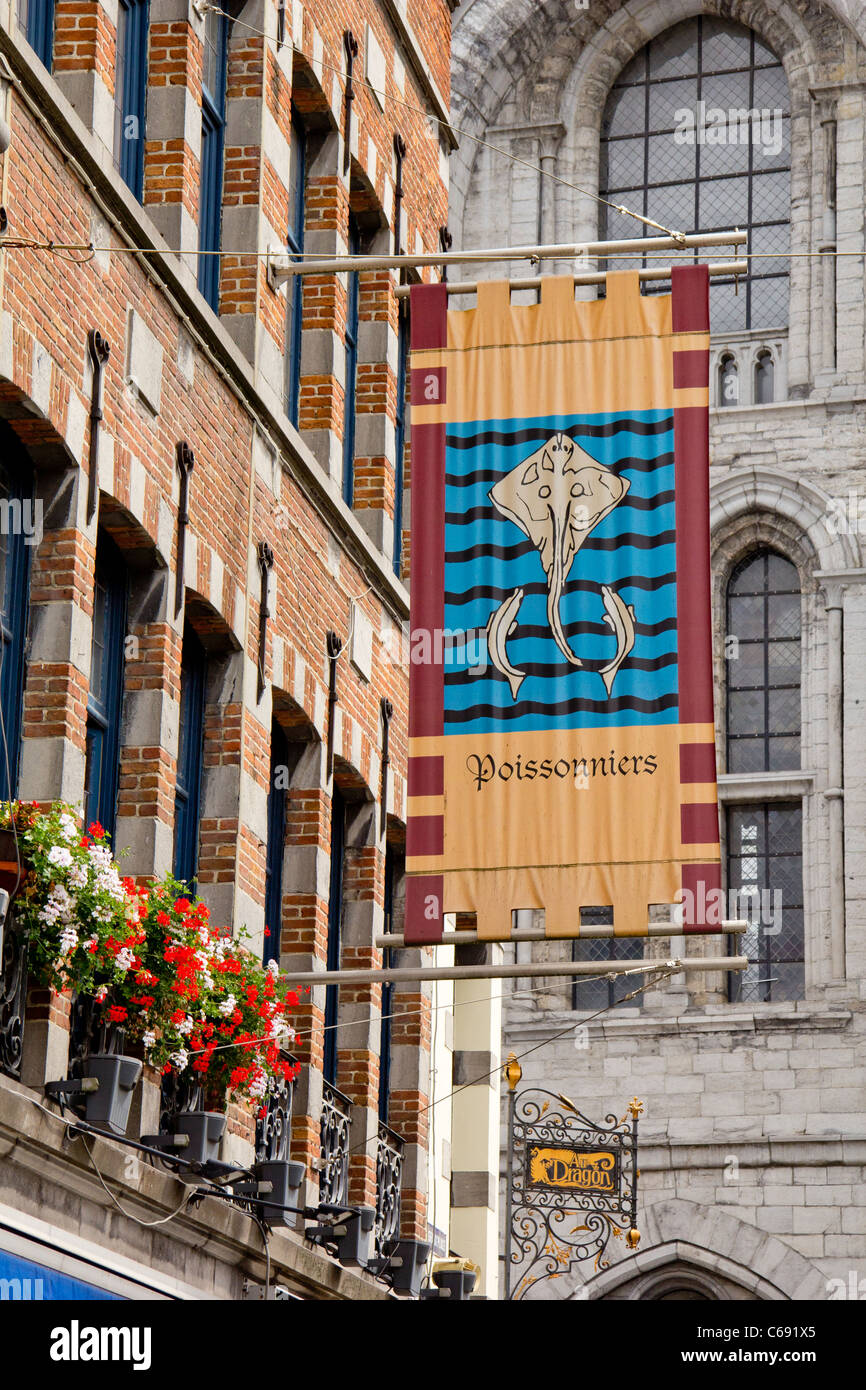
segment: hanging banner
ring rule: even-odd
[[[406,938],[417,943],[439,940],[445,912],[476,913],[479,939],[508,939],[515,909],[543,908],[548,937],[580,936],[580,908],[612,906],[614,935],[645,936],[650,905],[684,902],[684,931],[718,931],[722,919],[714,743],[708,504],[708,272],[699,266],[674,269],[671,295],[641,295],[637,273],[610,274],[604,300],[575,302],[571,277],[540,279],[540,304],[512,307],[507,282],[480,285],[475,309],[448,312],[444,285],[412,288],[412,572]]]

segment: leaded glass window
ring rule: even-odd
[[[795,770],[800,767],[801,701],[801,596],[797,570],[789,560],[767,549],[749,557],[732,573],[727,592],[727,772],[736,773]]]
[[[604,976],[598,978],[574,976],[572,988],[572,1009],[583,1012],[595,1011],[622,1002],[624,996],[646,982],[643,974],[616,977]],[[621,937],[600,938],[575,938],[572,944],[572,959],[576,961],[593,962],[621,961],[625,964],[643,960],[644,944],[643,938]],[[613,908],[599,907],[581,908],[580,918],[581,926],[611,925],[613,921]],[[640,999],[630,1001],[626,1007],[638,1007]]]
[[[600,194],[675,230],[708,232],[738,227],[748,232],[747,250],[757,257],[735,296],[731,282],[721,278],[711,281],[711,321],[714,333],[785,327],[788,319],[788,269],[784,254],[789,248],[790,186],[790,100],[784,69],[775,54],[751,31],[722,18],[701,15],[680,23],[651,41],[623,70],[609,94],[602,120]],[[601,214],[601,237],[641,236],[638,226],[605,206]],[[634,261],[610,261],[610,269],[630,268]],[[659,236],[655,228],[643,227],[643,236]],[[670,287],[658,281],[653,289],[658,293]]]
[[[738,889],[738,915],[750,923],[748,930],[737,938],[733,948],[751,961],[746,971],[729,974],[731,1000],[748,1003],[802,999],[805,985],[802,850],[802,803],[772,802],[762,804],[730,806],[727,813],[727,862],[729,890]]]

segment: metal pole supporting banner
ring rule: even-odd
[[[321,986],[394,982],[572,976],[633,975],[669,970],[677,972],[710,971],[739,971],[747,968],[750,962],[746,956],[675,959],[655,962],[645,961],[627,966],[614,962],[588,962],[566,961],[449,967],[433,966],[399,967],[391,969],[343,969],[318,971],[288,972],[292,985]]]

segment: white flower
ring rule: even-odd
[[[68,876],[68,882],[71,887],[77,889],[83,888],[87,884],[88,878],[88,873],[85,865],[77,863],[73,863]]]
[[[71,841],[77,839],[79,834],[78,828],[75,820],[69,813],[62,813],[59,819],[59,823],[60,831],[67,840]]]
[[[78,945],[79,939],[78,933],[74,926],[70,925],[66,925],[61,932],[60,943],[60,949],[62,954],[67,955]]]
[[[110,851],[106,846],[92,842],[88,847],[88,853],[93,864],[99,869],[107,869],[111,867],[111,855]]]
[[[183,1036],[188,1035],[192,1032],[193,1026],[193,1021],[188,1015],[176,1025],[177,1032]]]
[[[276,959],[272,959],[268,962],[267,969],[268,973],[275,977],[279,974],[279,964]]]
[[[114,914],[110,906],[105,905],[95,904],[92,909],[92,915],[98,921],[109,923],[113,918]]]
[[[38,915],[40,920],[50,926],[54,925],[60,915],[60,908],[50,896],[44,906],[40,911]]]
[[[184,1071],[188,1064],[188,1054],[185,1050],[179,1049],[169,1055],[169,1060],[176,1070],[180,1072]]]
[[[123,947],[118,953],[115,959],[115,964],[116,968],[124,972],[128,971],[132,965],[134,960],[134,954],[131,949],[127,947]]]
[[[236,1005],[236,997],[231,993],[223,1002],[218,1005],[218,1010],[224,1017],[228,1017],[234,1012]]]
[[[96,1002],[103,1002],[107,995],[108,989],[106,985],[101,985],[97,990],[94,997],[95,997]]]
[[[71,866],[73,862],[71,853],[68,848],[61,846],[53,846],[48,853],[48,862],[59,867],[67,868]]]
[[[152,1048],[156,1040],[155,1030],[147,1029],[142,1036],[142,1042],[145,1050],[148,1051]]]
[[[249,1095],[253,1098],[261,1099],[265,1095],[267,1088],[267,1078],[263,1071],[258,1070],[254,1074],[252,1079],[249,1084],[248,1089]]]

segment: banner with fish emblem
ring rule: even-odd
[[[412,287],[411,298],[412,505],[410,723],[408,787],[406,941],[438,941],[445,913],[475,913],[479,939],[508,939],[515,909],[543,909],[548,937],[580,936],[581,909],[613,907],[613,935],[645,936],[651,904],[685,903],[683,931],[717,931],[722,920],[714,736],[709,553],[708,448],[709,295],[706,266],[674,268],[670,295],[642,295],[635,271],[608,275],[604,299],[576,302],[571,277],[541,278],[539,304],[513,307],[506,281],[480,285],[475,309],[448,312],[445,285]]]

